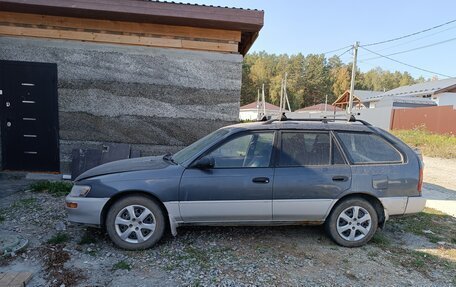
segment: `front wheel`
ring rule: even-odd
[[[108,234],[111,239],[118,247],[129,250],[135,250],[146,249],[151,247],[160,240],[164,233],[165,229],[165,219],[162,211],[160,207],[155,201],[143,196],[131,196],[120,199],[111,206],[107,214],[106,221],[106,227]]]
[[[345,247],[358,247],[364,245],[373,238],[378,226],[378,216],[376,211],[372,205],[367,201],[361,198],[352,198],[343,201],[335,206],[328,217],[325,224],[325,228],[329,236],[338,244]]]

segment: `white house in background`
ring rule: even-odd
[[[403,102],[407,101],[420,100],[424,99],[431,100],[438,106],[451,105],[456,106],[456,78],[449,78],[447,79],[430,81],[406,86],[402,86],[397,88],[380,94],[367,97],[364,101],[370,108],[374,108],[383,101],[391,101],[392,98],[399,102],[402,98]],[[427,101],[421,101],[422,105]],[[420,106],[419,102],[417,106]]]
[[[267,118],[271,117],[275,117],[279,116],[280,112],[280,107],[269,103],[265,102],[265,107],[263,108],[262,102],[253,102],[246,105],[240,107],[240,111],[239,116],[240,120],[249,120],[253,121],[260,120],[265,114]],[[288,110],[284,110],[283,112],[288,112]]]

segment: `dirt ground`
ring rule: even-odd
[[[0,198],[0,231],[20,234],[30,240],[27,250],[10,258],[0,258],[0,272],[11,271],[32,271],[35,275],[28,286],[456,286],[456,218],[431,209],[419,214],[391,219],[384,230],[378,231],[372,242],[362,248],[343,248],[330,241],[321,227],[292,226],[288,227],[191,227],[179,228],[177,237],[167,236],[153,249],[137,252],[118,250],[101,230],[73,225],[66,221],[63,197],[54,197],[48,194],[22,191]],[[434,165],[450,172],[456,169],[456,161],[442,163],[438,160],[426,160],[426,168],[434,170],[425,174],[426,190],[434,189],[436,193],[455,192],[455,182],[445,173],[434,169]]]
[[[447,159],[424,157],[425,168],[424,169],[424,182],[423,195],[427,200],[427,206],[449,214],[456,217],[456,180],[455,176],[456,172],[456,159]]]

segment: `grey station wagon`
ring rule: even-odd
[[[102,165],[85,172],[76,179],[72,191],[66,198],[66,206],[70,221],[104,227],[116,246],[131,250],[149,248],[159,241],[168,227],[172,234],[176,236],[178,225],[246,225],[323,224],[329,236],[338,244],[349,247],[361,246],[372,238],[378,227],[382,227],[390,216],[420,212],[424,207],[425,201],[421,196],[423,163],[417,153],[401,141],[387,132],[353,118],[349,121],[323,120],[275,120],[229,126],[219,129],[173,155],[147,157],[118,161]]]

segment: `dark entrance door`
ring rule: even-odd
[[[0,61],[0,110],[2,153],[2,167],[6,170],[49,171],[59,171],[59,149],[58,126],[57,81],[57,64],[9,61]]]

